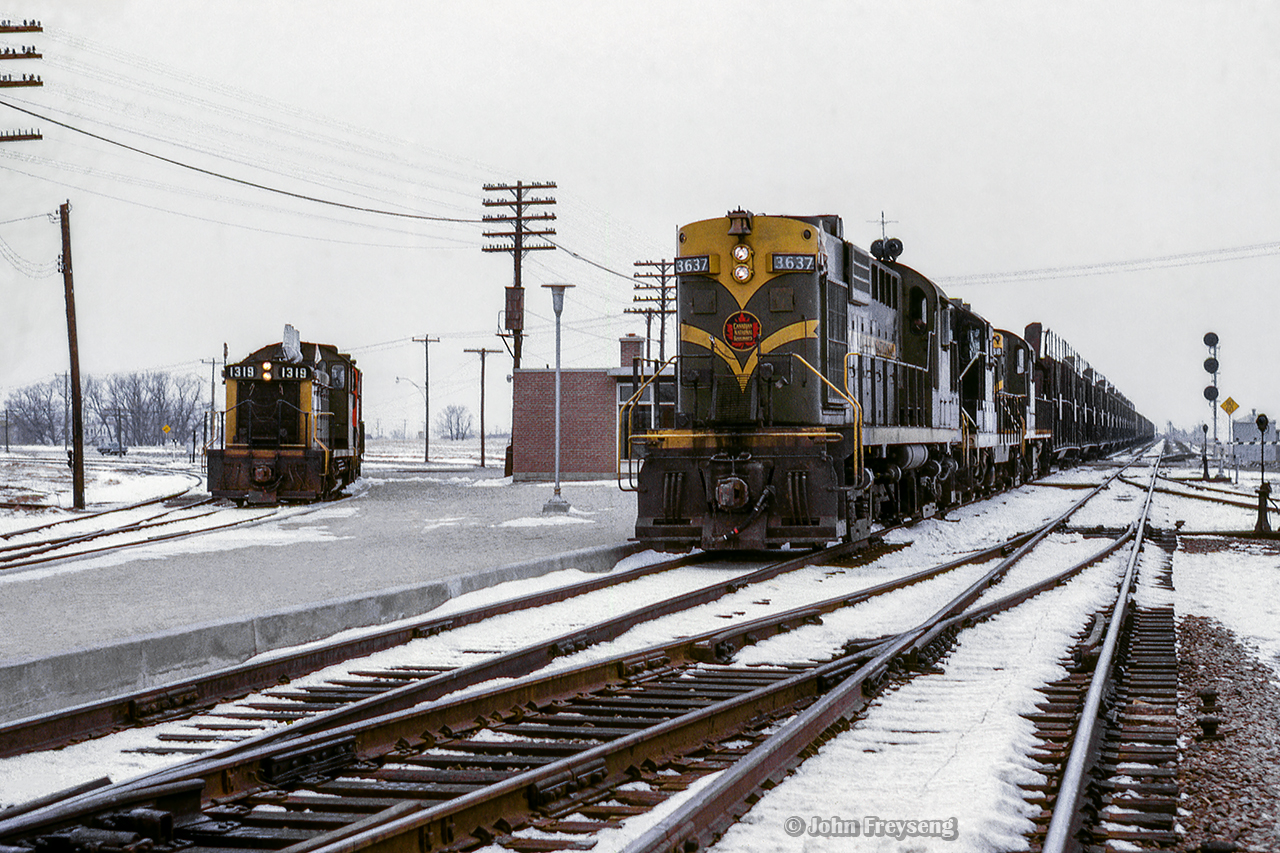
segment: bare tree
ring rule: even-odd
[[[198,424],[202,411],[202,380],[192,375],[176,376],[155,372],[116,374],[104,377],[85,376],[83,387],[86,431],[90,441],[118,441],[127,445],[161,444],[171,439],[188,435]],[[5,404],[10,412],[11,433],[28,443],[56,443],[62,440],[66,393],[63,379],[59,377],[47,382],[25,387],[10,395]],[[163,426],[170,426],[170,433],[164,433]]]
[[[10,394],[5,403],[7,412],[11,439],[15,442],[37,444],[51,444],[58,440],[62,423],[61,378],[56,378],[46,382],[24,387]]]
[[[460,440],[470,437],[473,427],[472,415],[466,407],[458,405],[450,405],[439,413],[436,423],[436,432],[439,437],[454,440]]]

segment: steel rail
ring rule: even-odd
[[[829,610],[920,581],[944,571],[992,557],[1035,535],[1035,530],[939,566],[851,594],[784,611],[770,617],[744,622],[730,629],[718,629],[638,651],[619,654],[597,664],[582,665],[550,679],[568,679],[569,688],[552,688],[552,696],[583,690],[585,683],[577,673],[592,670],[629,672],[658,660],[708,661],[720,658],[729,647],[735,650],[747,644],[812,621],[822,610]],[[126,797],[119,790],[148,790],[149,786],[202,775],[218,786],[219,796],[231,795],[236,771],[281,751],[280,737],[263,737],[145,776],[89,798],[82,797],[43,809],[39,818],[44,821],[58,821],[98,806],[103,797]],[[418,636],[425,636],[495,615],[570,597],[555,589],[530,598],[512,600],[382,633],[369,639],[397,638],[401,643]],[[458,716],[439,723],[457,727],[492,712],[493,707],[512,707],[537,698],[547,702],[548,696],[532,697],[521,684],[538,681],[541,677],[528,674],[513,690],[522,692],[495,699],[493,690],[479,695],[479,705],[469,706]],[[397,727],[383,740],[415,739],[423,728],[417,708],[384,714],[376,725]],[[292,751],[335,736],[333,728],[296,723],[281,732],[289,736],[283,747]],[[635,569],[619,576],[631,579],[686,564],[697,557],[689,555],[660,564]],[[416,701],[433,698],[473,683],[470,677],[461,682],[439,686]],[[12,726],[9,732],[0,727],[0,746],[22,742],[23,731]],[[592,580],[567,588],[579,593],[609,585],[608,578]],[[259,677],[275,683],[278,670],[265,663]],[[342,724],[341,731],[358,731],[359,718]],[[182,695],[172,689],[151,699]],[[0,823],[0,834],[15,831],[13,827]],[[406,717],[415,721],[406,726],[396,721]],[[132,801],[147,798],[141,794],[129,796]],[[1051,528],[1060,522],[1056,518],[1045,526]],[[449,679],[429,679],[438,685]],[[325,716],[331,727],[334,713]],[[78,708],[66,713],[74,718]]]
[[[36,549],[48,546],[56,547],[71,544],[98,536],[121,532],[134,529],[143,524],[180,510],[193,508],[211,503],[213,499],[209,498],[183,507],[170,508],[163,512],[120,527],[101,529],[84,534],[65,535],[26,543],[9,544],[0,546],[0,554],[5,554],[26,549]]]
[[[788,712],[840,683],[850,667],[848,660],[840,659],[782,681],[686,715],[507,780],[499,784],[438,805],[403,804],[350,825],[286,848],[286,853],[412,853],[422,839],[451,839],[455,827],[488,827],[498,816],[510,822],[513,815],[528,812],[527,791],[543,779],[575,772],[597,761],[605,762],[611,778],[623,778],[623,772],[645,760],[654,761],[678,751],[677,745],[702,743],[764,713]],[[919,627],[899,635],[898,641],[882,644],[880,653],[858,672],[883,671],[920,631]],[[686,839],[661,838],[656,850],[680,849]],[[1064,520],[1060,516],[1028,540],[1042,538]],[[799,716],[803,717],[828,701],[822,697]],[[980,593],[987,585],[990,574],[970,588]],[[715,795],[704,788],[697,799],[700,803]],[[963,594],[944,610],[963,607]],[[733,774],[742,762],[724,773]],[[725,814],[713,805],[712,814]],[[755,749],[745,761],[761,752]],[[1026,544],[1018,552],[1026,553]]]
[[[1178,491],[1166,488],[1155,487],[1154,491],[1164,494],[1168,494],[1177,497],[1211,502],[1245,509],[1256,510],[1258,501],[1248,502],[1228,500],[1224,497],[1215,497],[1211,495],[1204,495]],[[1128,480],[1124,482],[1139,488],[1149,488],[1141,484]],[[1247,494],[1235,493],[1235,497],[1248,498]],[[1270,512],[1280,512],[1275,506],[1268,508]]]
[[[616,637],[640,623],[712,601],[744,587],[811,564],[820,559],[842,555],[853,550],[857,543],[844,543],[834,547],[805,554],[730,580],[709,585],[685,594],[636,609],[588,627],[528,646],[467,667],[463,667],[338,708],[246,740],[218,752],[216,759],[222,761],[245,753],[294,741],[307,735],[383,716],[495,678],[521,676],[545,666],[558,657]],[[140,777],[129,784],[145,784],[150,780],[200,772],[202,764],[214,759],[200,759]],[[456,624],[457,614],[442,621]],[[0,745],[6,732],[0,728]],[[669,562],[678,563],[688,557]]]
[[[1163,455],[1156,459],[1141,514],[1135,525],[1135,538],[1125,572],[1080,716],[1080,722],[1064,769],[1042,853],[1061,853],[1082,849],[1074,835],[1081,823],[1080,804],[1087,782],[1085,774],[1094,757],[1094,749],[1104,729],[1104,722],[1100,717],[1103,696],[1111,681],[1119,639],[1132,594],[1149,512]]]
[[[344,726],[305,732],[295,726],[289,727],[299,735],[282,744],[265,739],[119,785],[37,810],[27,816],[0,823],[0,835],[27,832],[103,808],[153,798],[156,787],[190,784],[199,779],[207,798],[228,795],[243,787],[256,785],[260,763],[283,750],[295,752],[346,736],[361,738],[362,752],[384,750],[399,742],[421,741],[423,728],[438,730],[445,726],[465,727],[492,714],[495,708],[515,708],[529,701],[548,701],[548,695],[581,693],[587,683],[615,671],[623,676],[676,661],[706,660],[710,641],[723,642],[727,633],[722,629],[668,644],[625,654],[555,674],[549,680],[530,675],[512,685],[495,688],[465,699],[409,709],[379,717],[370,725],[351,720]],[[845,658],[779,685],[788,698],[757,696],[738,706],[721,709],[743,721],[759,713],[759,699],[776,707],[806,701],[839,680],[850,664]],[[652,732],[652,738],[673,738],[687,747],[693,730],[702,741],[725,724],[695,715]],[[776,615],[777,622],[799,624],[812,616],[812,606]],[[741,636],[761,633],[760,619],[737,626]],[[534,774],[506,792],[513,797],[542,776]],[[399,819],[405,810],[381,813],[379,824]],[[1041,536],[1060,525],[1063,515],[1043,526]],[[459,801],[458,808],[494,808]],[[1012,546],[1012,542],[977,553],[987,554]],[[411,820],[419,827],[422,817],[415,806]],[[565,772],[566,768],[559,765],[546,773]],[[970,555],[959,562],[972,562],[976,555]],[[533,687],[545,680],[552,687]],[[438,715],[431,720],[423,719],[428,712]],[[359,824],[366,828],[376,815]],[[1027,539],[1035,534],[1023,534],[1014,540]],[[568,762],[587,760],[581,754]],[[638,750],[638,742],[623,747]]]
[[[699,792],[699,796],[677,808],[626,847],[623,853],[668,853],[673,850],[705,848],[746,810],[748,801],[766,782],[779,782],[798,762],[802,751],[832,733],[843,729],[869,704],[894,662],[907,657],[914,646],[939,623],[957,616],[1053,530],[1120,476],[1123,471],[1137,462],[1136,456],[1055,520],[1049,523],[1008,557],[922,623],[872,648],[873,659],[832,669],[830,676],[843,681],[779,729],[776,733]]]
[[[519,709],[531,702],[545,704],[633,676],[702,661],[706,640],[724,633],[718,630],[662,643],[547,674],[532,674],[464,697],[433,701],[368,720],[359,720],[303,733],[283,743],[261,741],[218,752],[214,755],[37,808],[20,807],[24,813],[0,823],[0,839],[58,824],[105,809],[153,799],[157,790],[176,785],[204,785],[204,799],[222,798],[259,784],[261,763],[283,752],[294,753],[347,737],[357,737],[360,754],[384,752],[404,743],[424,743],[424,732],[465,729],[475,725],[477,720],[490,718],[496,709]],[[793,678],[786,682],[791,686],[804,683]],[[743,623],[744,634],[756,628]],[[779,614],[779,622],[795,617]]]
[[[14,537],[43,530],[53,526],[95,518],[110,514],[139,508],[161,502],[178,498],[189,493],[195,485],[182,491],[169,494],[128,505],[61,519],[27,528],[0,533],[0,539],[10,539]],[[176,473],[196,478],[198,486],[201,479],[196,475],[185,472],[165,472]]]
[[[55,554],[22,561],[0,564],[0,571],[4,571],[62,560],[71,560],[124,549],[154,544],[165,541],[193,536],[266,521],[278,514],[278,509],[265,515],[241,519],[190,531],[179,531],[172,533],[148,537],[142,540],[102,546],[69,554]],[[105,535],[133,532],[144,528],[140,526],[135,528],[127,528],[116,531],[107,531]],[[198,517],[215,514],[211,512]]]
[[[498,615],[546,605],[704,559],[716,559],[705,554],[693,554],[555,589],[373,633],[354,640],[343,641],[249,665],[231,667],[153,689],[118,696],[45,715],[0,724],[0,758],[64,745],[75,739],[89,738],[123,727],[133,726],[162,712],[183,709],[193,711],[230,697],[238,696],[326,667],[406,643],[410,640],[475,623]],[[841,553],[868,545],[869,541],[840,545]],[[903,524],[877,531],[872,539],[908,525]],[[1008,547],[1007,542],[990,550]],[[635,543],[633,553],[642,547]]]
[[[147,529],[206,517],[215,513],[215,510],[180,518],[164,518],[191,507],[183,507],[173,509],[115,528],[103,529],[75,536],[62,537],[30,543],[9,545],[0,548],[0,564],[24,560],[51,551],[69,547],[103,537],[132,533]],[[208,500],[191,506],[198,506],[212,502]]]
[[[142,722],[164,710],[183,709],[194,711],[230,697],[241,695],[339,663],[401,645],[420,637],[425,637],[502,615],[561,601],[688,564],[699,557],[688,555],[678,558],[576,583],[571,585],[380,630],[355,639],[334,642],[260,662],[231,667],[156,688],[120,696],[37,717],[0,724],[0,758],[50,748]]]

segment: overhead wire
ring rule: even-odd
[[[482,220],[409,213],[359,206],[294,192],[239,178],[197,166],[136,147],[58,120],[0,99],[0,105],[89,137],[178,167],[219,179],[297,199],[365,213],[434,222],[480,223]]]
[[[0,255],[22,274],[33,279],[45,278],[54,275],[60,271],[60,265],[57,260],[42,263],[29,260],[23,257],[2,238],[0,238]]]
[[[393,249],[432,250],[456,250],[460,248],[475,248],[480,243],[447,246],[414,244],[393,244],[351,240],[266,228],[245,223],[202,216],[181,210],[154,205],[92,189],[83,185],[73,184],[6,166],[9,171],[39,180],[74,189],[92,195],[151,210],[185,218],[265,234],[310,240],[334,244]],[[87,170],[86,173],[100,174],[99,170]],[[0,151],[0,157],[6,156],[10,152]],[[430,239],[450,239],[436,235]],[[393,231],[392,233],[413,233]],[[464,241],[454,240],[460,244]]]
[[[1280,242],[1258,244],[1129,260],[1033,269],[1009,272],[940,277],[935,280],[940,284],[959,285],[994,284],[1144,271],[1148,270],[1226,262],[1280,254]]]
[[[0,149],[0,157],[53,169],[104,178],[145,188],[159,190],[185,196],[240,206],[273,213],[290,213],[337,225],[360,227],[407,235],[422,235],[422,231],[413,231],[392,227],[386,222],[364,222],[328,217],[314,211],[294,211],[274,205],[238,197],[206,192],[199,189],[116,172],[110,172],[98,166],[83,166],[63,159],[57,160],[27,153]],[[467,239],[434,234],[437,239],[450,240],[472,246],[481,246],[478,236]]]
[[[55,27],[47,27],[45,33],[82,53],[92,53],[157,75],[166,81],[176,81],[186,84],[184,89],[171,90],[131,78],[122,78],[137,86],[145,86],[153,92],[166,94],[204,107],[209,106],[230,112],[230,108],[190,95],[191,89],[198,88],[231,99],[238,104],[249,104],[263,108],[268,115],[259,116],[239,110],[235,112],[262,125],[289,132],[302,133],[279,120],[278,116],[288,116],[332,129],[346,135],[359,137],[394,146],[396,150],[412,150],[446,162],[469,165],[476,171],[490,175],[499,170],[473,159],[429,148],[416,141],[408,141],[306,110],[291,102],[275,100],[256,92],[229,85],[223,81],[202,77],[120,49],[113,45],[106,45]],[[436,168],[429,170],[440,176],[472,182],[475,175]],[[333,136],[329,139],[341,147],[358,150],[348,139]],[[418,169],[422,164],[412,164]]]
[[[353,187],[386,192],[384,188],[347,176],[347,172],[364,172],[381,179],[399,181],[400,193],[426,184],[421,179],[405,184],[401,176],[384,169],[374,169],[349,157],[341,157],[285,144],[279,139],[232,132],[241,143],[238,148],[220,140],[229,132],[221,126],[189,116],[168,114],[150,109],[139,118],[130,101],[124,101],[105,93],[97,93],[82,86],[67,92],[68,100],[97,106],[135,121],[133,125],[125,127],[69,110],[58,111],[65,115],[102,124],[113,129],[288,177],[331,189],[341,189],[363,198],[373,198],[368,194],[349,189]],[[327,165],[343,167],[342,172],[290,163],[282,158],[282,154],[303,156]],[[462,204],[415,196],[415,201],[456,210],[468,209]],[[283,132],[313,144],[317,139],[296,129],[275,128],[278,133]],[[180,128],[189,134],[195,131],[198,142],[187,142],[173,136],[172,128]],[[353,152],[378,161],[388,160],[386,153],[364,149]],[[161,127],[162,132],[145,133],[136,126],[139,119]],[[220,114],[239,119],[253,117],[242,112],[221,109]],[[272,151],[272,157],[253,155],[268,150]],[[461,195],[460,190],[439,188],[443,191]]]

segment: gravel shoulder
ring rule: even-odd
[[[1212,618],[1185,616],[1179,624],[1179,726],[1182,757],[1178,775],[1182,793],[1179,822],[1186,832],[1183,850],[1200,850],[1205,842],[1230,842],[1242,851],[1280,851],[1280,688],[1272,681],[1273,671],[1231,631]],[[1208,715],[1222,720],[1219,739],[1205,739],[1197,720]],[[1205,709],[1199,692],[1217,691],[1216,710]]]

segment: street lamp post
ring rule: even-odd
[[[429,398],[425,389],[412,380],[405,377],[396,376],[397,383],[402,381],[407,382],[417,389],[424,396],[424,463],[429,461]]]
[[[556,319],[556,344],[555,394],[554,415],[555,419],[554,436],[554,464],[555,480],[553,497],[543,506],[543,513],[567,513],[570,508],[570,503],[561,496],[561,318],[563,309],[565,292],[572,284],[557,283],[542,285],[552,291],[553,307]]]

